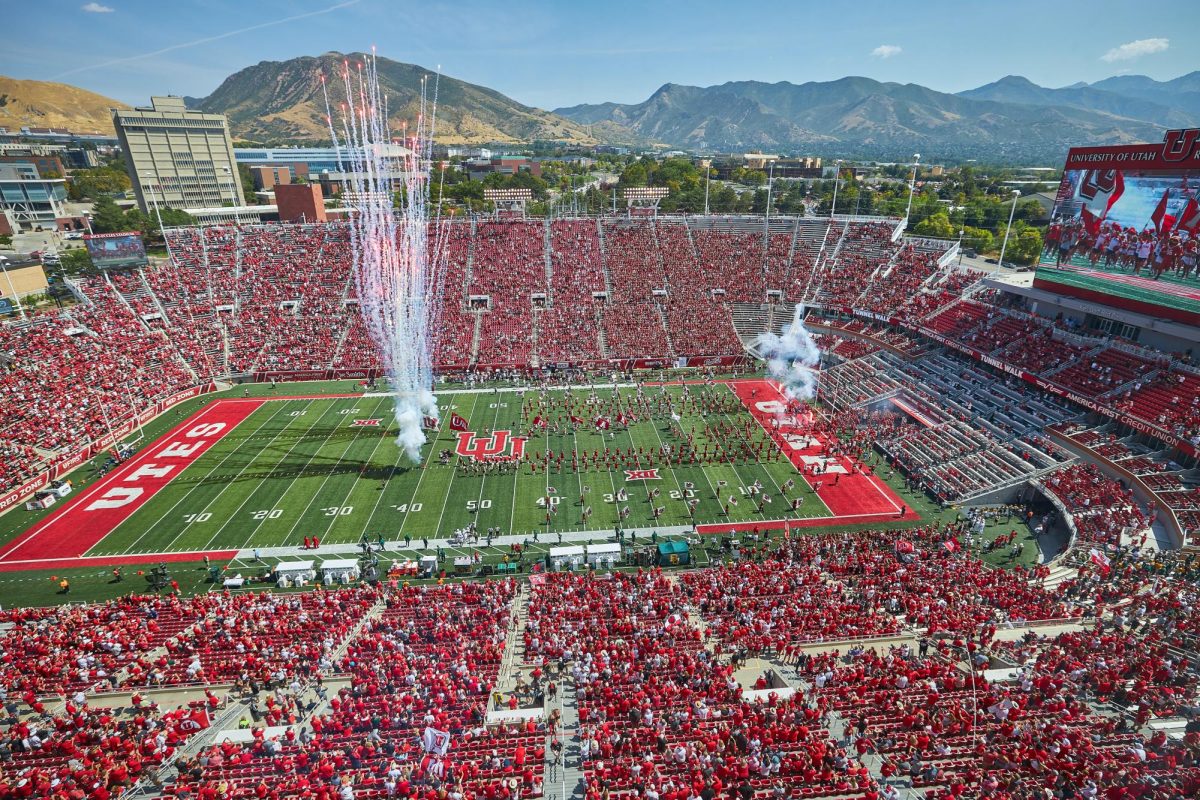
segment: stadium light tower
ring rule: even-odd
[[[524,219],[526,206],[532,199],[532,191],[528,188],[494,189],[484,189],[484,199],[494,203],[498,216],[502,205],[511,213],[519,213]]]
[[[768,246],[769,238],[769,221],[771,206],[773,187],[773,169],[774,163],[773,159],[769,165],[768,189],[766,200],[766,207],[764,219],[764,231],[763,235],[764,249]]]
[[[913,170],[910,182],[910,190],[907,208],[904,220],[906,229],[910,218],[911,209],[915,187],[915,180],[919,164],[920,154],[916,153],[914,156]]]
[[[1005,254],[1008,240],[1015,213],[1016,202],[1020,195],[1020,191],[1015,188],[1012,192],[1013,197],[1010,211],[1010,215],[1003,243],[998,266],[1003,267],[1004,263],[1003,259]]]
[[[705,202],[704,211],[705,216],[709,215],[709,192],[711,177],[711,161],[706,168]]]
[[[839,184],[840,184],[840,165],[843,163],[841,159],[835,160],[835,186],[831,206],[831,220],[836,212],[836,202]]]
[[[669,191],[666,187],[629,187],[621,191],[626,202],[628,215],[633,217],[633,210],[635,206],[648,209],[651,216],[656,216],[659,202],[668,195]]]

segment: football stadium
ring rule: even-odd
[[[57,301],[7,307],[0,329],[0,798],[236,800],[767,800],[1168,799],[1200,797],[1200,365],[1200,284],[1195,237],[1200,234],[1200,130],[1164,130],[1161,141],[1070,147],[1028,268],[997,259],[968,256],[963,238],[918,234],[909,215],[848,213],[836,199],[856,179],[832,172],[833,203],[806,202],[800,212],[766,210],[715,214],[663,209],[668,186],[611,185],[603,208],[534,213],[528,189],[487,189],[487,207],[449,207],[436,198],[433,116],[435,93],[422,79],[417,127],[393,138],[373,65],[346,74],[345,128],[329,122],[343,181],[334,204],[321,199],[325,181],[274,187],[272,215],[220,203],[160,232],[89,232],[87,269],[57,277]],[[138,126],[112,111],[139,192],[171,190],[139,178]],[[899,198],[917,193],[916,163],[900,165]]]

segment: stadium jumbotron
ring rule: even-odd
[[[84,237],[87,267],[54,276],[62,296],[26,297],[0,325],[0,695],[0,800],[538,800],[969,800],[1169,800],[1200,797],[1200,372],[1193,349],[1200,338],[1200,130],[1169,130],[1161,143],[1071,148],[1053,207],[1018,270],[1010,267],[1015,199],[991,260],[965,253],[964,234],[936,236],[910,219],[922,166],[929,208],[961,202],[925,163],[874,165],[879,214],[841,213],[838,191],[864,202],[867,167],[793,165],[806,187],[779,189],[770,155],[760,213],[708,213],[710,182],[758,181],[696,169],[690,180],[707,213],[683,212],[678,179],[611,180],[594,208],[578,200],[572,172],[549,202],[513,157],[475,165],[513,171],[466,202],[445,203],[432,169],[452,170],[420,128],[391,149],[378,72],[345,63],[345,131],[329,111],[329,136],[351,151],[336,219],[321,218],[318,181],[298,191],[309,210],[293,219],[158,225],[126,226]],[[228,130],[174,98],[162,114],[204,125],[233,152]],[[412,106],[430,120],[435,85],[422,78]]]

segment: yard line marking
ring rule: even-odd
[[[38,553],[34,541],[38,536],[60,524],[60,521],[84,510],[86,502],[97,495],[103,495],[156,458],[164,457],[162,445],[166,440],[192,430],[211,414],[229,412],[218,404],[202,406],[108,475],[98,480],[25,532],[24,536],[7,543],[0,559],[13,560],[13,555],[59,556],[64,549],[79,550],[65,554],[72,557],[81,555],[97,545],[123,522],[134,513],[135,509],[129,509],[127,515],[118,521],[109,519],[109,529],[102,535],[96,537],[96,531],[104,528],[102,518],[90,520],[90,526],[84,526],[81,519],[54,537],[52,553]],[[239,410],[235,413],[227,413],[226,424],[239,414],[237,422],[243,421],[248,415]],[[120,510],[111,508],[96,512],[101,515],[120,516]],[[196,461],[209,449],[217,444],[219,440],[205,445],[202,452],[195,454]],[[222,439],[236,428],[235,424],[220,433]],[[20,553],[27,544],[34,549],[35,553]],[[250,414],[257,406],[256,402],[250,409]]]
[[[351,435],[345,447],[339,456],[332,469],[328,472],[318,488],[311,495],[305,506],[284,538],[284,542],[291,541],[294,534],[307,513],[351,448],[362,438],[363,434],[358,431],[351,430]],[[385,400],[381,399],[377,401],[368,413],[367,417],[374,417]],[[338,518],[336,514],[322,534],[322,541],[327,535]],[[386,436],[378,436],[375,446],[372,450],[372,456],[379,445]],[[373,431],[370,427],[364,426],[362,430]],[[350,415],[344,415],[346,419],[350,419]],[[324,445],[318,452],[319,453],[324,449]]]
[[[451,467],[452,471],[451,478],[445,492],[441,509],[439,515],[438,521],[434,529],[435,534],[439,534],[442,530],[442,526],[446,509],[450,495],[453,493],[453,486],[457,477],[454,473],[454,468]],[[478,396],[473,398],[470,415],[474,416],[475,409],[478,402]],[[408,508],[411,510],[411,500]]]
[[[181,497],[156,520],[145,528],[143,532],[124,552],[128,553],[152,530],[166,520],[168,516],[183,503],[198,489],[206,485],[206,481],[235,454],[239,452],[239,448],[235,447],[221,458],[198,482]],[[273,421],[284,408],[282,405],[246,436],[246,441],[250,440],[269,423]],[[204,524],[192,522],[184,524],[183,528],[177,533],[165,547],[163,551],[170,551],[177,540],[187,532],[190,527],[195,524]],[[220,497],[222,490],[197,513],[202,513],[206,512],[214,500]],[[177,477],[182,478],[187,474],[186,470]],[[114,533],[121,527],[119,526],[109,533]]]
[[[280,464],[285,463],[292,452],[300,443],[307,440],[307,436],[326,415],[331,410],[337,407],[338,402],[330,403],[330,408],[318,416],[316,420],[306,428],[303,434],[297,436],[296,440],[283,457],[275,461],[270,471],[233,511],[227,521],[214,534],[207,544],[206,548],[236,520],[237,515],[250,500],[257,495],[265,482],[274,476]],[[259,456],[282,434],[289,430],[290,424],[272,438],[271,442],[252,458],[233,480],[234,483],[246,469],[257,461]],[[309,399],[306,403],[304,410],[311,408],[313,401]],[[245,550],[244,546],[238,550]],[[302,415],[295,418],[300,419]]]
[[[299,482],[299,478],[303,477],[304,472],[322,452],[329,443],[335,433],[343,427],[339,424],[334,424],[319,445],[307,459],[302,467],[298,471],[297,480],[292,481],[285,489],[283,493],[273,502],[281,508],[286,507],[285,500]],[[268,519],[256,520],[258,524],[254,526],[249,537],[241,549],[246,549],[251,546],[251,543],[256,535],[263,529],[263,523],[270,521]],[[322,419],[331,410],[340,404],[335,402],[326,412],[321,415]],[[351,418],[349,414],[338,413],[343,420]],[[307,433],[300,441],[308,441]],[[314,492],[309,501],[310,505],[316,494]],[[282,543],[286,546],[287,542]],[[304,512],[300,515],[302,518]],[[307,512],[308,505],[305,509]]]
[[[481,478],[479,494],[474,515],[470,522],[474,523],[477,522],[481,510],[479,504],[482,500],[488,477],[485,471]],[[499,421],[499,409],[500,403],[497,401],[492,404],[496,406],[492,424],[489,430],[493,437]],[[475,528],[476,534],[478,531],[478,526],[476,523]]]

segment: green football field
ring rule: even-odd
[[[267,400],[88,551],[87,556],[299,546],[304,537],[318,536],[322,544],[357,543],[363,534],[388,540],[442,538],[474,521],[481,533],[494,526],[504,535],[630,528],[831,516],[829,511],[786,460],[660,466],[658,481],[627,480],[624,465],[572,471],[569,464],[532,474],[529,466],[479,475],[456,455],[443,464],[442,451],[455,451],[460,435],[448,429],[450,414],[460,414],[481,437],[506,429],[514,436],[529,435],[531,411],[523,419],[522,404],[560,411],[563,392],[448,391],[440,396],[442,428],[423,450],[421,467],[404,460],[396,444],[391,399],[385,396]],[[698,450],[737,438],[755,443],[766,437],[741,404],[730,403],[718,413],[654,414],[600,432],[589,417],[582,423],[534,433],[525,446],[530,453],[576,453],[635,448],[659,451],[665,444],[674,452],[689,446]],[[760,514],[751,495],[756,484],[775,500]],[[600,407],[611,401],[613,389],[597,389],[593,401]],[[799,511],[792,511],[785,498],[803,497]],[[676,385],[667,391],[677,404],[683,389]],[[723,511],[730,494],[741,501]],[[719,385],[700,391],[732,393]],[[791,478],[796,484],[789,491],[780,488]],[[621,389],[626,400],[634,390]],[[646,393],[657,399],[658,388]]]

